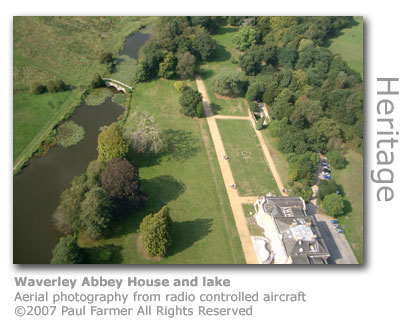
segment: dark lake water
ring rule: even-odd
[[[22,264],[31,263],[49,263],[52,256],[52,250],[61,235],[54,228],[51,217],[59,202],[60,195],[69,185],[74,176],[84,173],[90,161],[97,158],[97,137],[101,126],[108,125],[116,120],[124,111],[122,107],[108,100],[100,106],[88,106],[84,104],[78,108],[76,112],[70,119],[83,126],[86,132],[84,139],[76,145],[67,148],[57,147],[52,148],[46,156],[32,159],[27,167],[19,174],[13,177],[13,239],[13,257],[14,263]]]
[[[149,34],[138,32],[136,32],[127,38],[124,44],[123,49],[118,53],[121,55],[127,55],[135,59],[139,58],[138,57],[138,54],[140,49],[143,45],[149,38]]]

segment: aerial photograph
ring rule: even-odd
[[[14,16],[13,22],[13,264],[203,264],[364,264],[363,187],[364,122],[363,115],[363,17],[340,16]]]

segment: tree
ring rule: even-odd
[[[256,129],[259,130],[263,129],[265,118],[264,116],[260,118],[256,123]]]
[[[282,90],[279,94],[274,100],[274,102],[271,108],[272,117],[277,120],[281,120],[285,117],[289,117],[293,110],[292,105],[294,96],[292,91],[286,88]]]
[[[129,141],[135,152],[140,153],[149,153],[154,154],[158,153],[163,150],[164,143],[155,119],[153,115],[151,115],[144,111],[137,112],[131,113],[128,117],[124,135]]]
[[[347,163],[347,162],[344,156],[337,150],[335,150],[328,152],[327,155],[328,160],[332,167],[336,169],[342,169],[346,167]]]
[[[184,115],[193,117],[194,116],[198,116],[198,112],[197,114],[199,104],[202,104],[202,96],[198,91],[193,89],[190,87],[186,87],[182,93],[181,98],[180,96],[179,103],[180,103],[182,107],[181,111]]]
[[[99,61],[102,64],[107,63],[111,63],[113,60],[113,56],[112,52],[103,52],[100,54]]]
[[[58,243],[53,250],[53,256],[50,264],[79,264],[83,262],[83,254],[80,248],[77,243],[77,239],[73,236],[69,235],[64,237],[61,237]]]
[[[250,111],[255,112],[259,112],[260,110],[259,106],[256,102],[252,101],[249,103],[249,107]]]
[[[320,180],[320,182],[318,184],[318,189],[319,187],[318,193],[318,197],[322,200],[328,195],[334,193],[335,193],[338,191],[338,187],[335,181],[333,180],[327,181],[329,180]]]
[[[107,192],[111,200],[114,211],[114,218],[122,218],[130,214],[132,210],[139,208],[144,204],[146,197],[140,190],[141,184],[139,177],[138,171],[127,159],[113,159],[106,165],[101,174],[101,185]]]
[[[84,174],[73,178],[70,188],[66,189],[61,195],[59,204],[56,210],[53,215],[53,219],[56,229],[60,232],[66,235],[71,234],[79,230],[81,225],[80,220],[80,216],[81,204],[85,197],[85,193],[89,190],[89,186],[87,182],[87,178]]]
[[[242,16],[229,16],[227,20],[227,23],[232,26],[240,26],[242,23],[244,19],[244,17]]]
[[[168,79],[174,74],[175,70],[176,60],[172,52],[168,52],[164,59],[159,65],[159,69],[158,76],[161,77]]]
[[[343,213],[344,205],[343,199],[342,196],[335,193],[331,193],[333,194],[326,195],[323,201],[323,205],[325,210],[327,214],[333,217],[337,217]]]
[[[100,187],[93,187],[85,194],[85,198],[81,204],[81,211],[80,216],[82,225],[85,229],[87,236],[92,239],[100,239],[108,231],[109,224],[112,218],[111,213],[112,209],[110,200],[106,191]]]
[[[136,68],[135,77],[135,82],[138,83],[146,81],[150,78],[148,67],[147,63],[142,60],[141,62],[137,64]]]
[[[192,46],[194,50],[202,61],[208,61],[210,58],[214,53],[216,49],[216,41],[212,38],[208,32],[204,31],[198,33],[193,41]]]
[[[257,41],[256,32],[254,28],[249,26],[244,26],[237,32],[235,36],[233,36],[232,40],[235,45],[235,47],[241,51],[244,51],[257,43]]]
[[[41,94],[45,92],[46,91],[46,87],[43,85],[37,82],[35,82],[30,84],[30,88],[29,89],[30,93],[35,94]]]
[[[211,83],[212,90],[218,94],[231,97],[236,97],[243,93],[246,88],[247,84],[247,80],[243,73],[239,72],[224,72],[220,73],[214,77]]]
[[[105,129],[99,134],[98,139],[98,159],[104,161],[109,161],[115,158],[121,158],[125,157],[128,152],[128,145],[122,135],[121,129],[117,123],[112,123],[109,127]]]
[[[103,87],[105,84],[101,77],[98,73],[95,73],[91,81],[91,86],[92,88],[96,88]]]
[[[260,47],[258,46],[253,46],[245,52],[239,59],[239,65],[246,75],[250,75],[252,76],[256,75],[261,71],[261,67],[263,58],[263,52],[262,52]]]
[[[142,235],[142,241],[149,255],[153,257],[164,257],[172,241],[172,227],[173,223],[171,217],[170,217],[168,208],[165,205],[158,213],[154,214],[150,214],[145,217],[142,222],[140,226],[140,230]]]
[[[196,58],[191,54],[192,53],[186,52],[178,56],[178,61],[176,69],[177,74],[179,75],[181,79],[186,80],[192,78],[194,75]]]
[[[249,102],[254,101],[261,101],[263,97],[263,94],[265,90],[265,85],[262,81],[256,80],[252,81],[250,81],[250,83],[247,89],[246,98]]]
[[[291,46],[286,46],[278,51],[278,61],[279,65],[284,66],[282,67],[292,68],[294,63],[295,62],[297,57],[297,53],[296,49]]]

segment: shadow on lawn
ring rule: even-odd
[[[141,222],[144,217],[149,214],[158,212],[163,206],[167,205],[169,201],[176,200],[185,190],[185,185],[171,176],[163,175],[150,179],[142,179],[141,182],[142,190],[147,196],[147,202],[144,208],[138,210],[126,218],[114,224],[109,238],[117,238],[136,231],[138,229]]]
[[[166,141],[166,154],[172,159],[181,162],[183,162],[193,157],[200,151],[199,142],[197,138],[193,136],[191,132],[187,131],[181,130],[168,129],[163,132],[163,136],[165,137]]]
[[[182,252],[192,246],[196,242],[206,237],[212,230],[213,219],[195,219],[197,220],[178,222],[174,222],[173,229],[173,233],[175,237],[167,255],[170,256]]]

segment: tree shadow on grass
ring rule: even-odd
[[[103,246],[87,248],[82,248],[85,255],[84,260],[84,264],[120,264],[123,259],[121,251],[123,247],[114,245],[105,245]]]
[[[206,80],[212,77],[215,73],[214,71],[209,69],[207,70],[205,70],[201,69],[200,72],[201,76],[203,80]]]
[[[228,61],[231,57],[231,56],[230,52],[227,51],[223,45],[218,44],[217,43],[216,48],[213,58],[212,57],[210,61],[213,62],[217,62]]]
[[[110,236],[112,238],[120,237],[127,234],[135,232],[138,229],[141,222],[144,217],[149,214],[158,212],[163,206],[167,205],[169,201],[176,200],[185,190],[185,185],[171,176],[164,175],[149,179],[142,179],[141,182],[142,190],[147,196],[147,202],[144,208],[141,208],[124,219],[113,224]]]
[[[215,103],[211,103],[211,109],[213,113],[213,114],[217,115],[221,111],[221,107],[220,105]]]
[[[224,34],[236,32],[238,29],[239,28],[225,27],[221,27],[223,28],[218,28],[215,34],[216,35],[224,35]]]
[[[163,132],[166,142],[166,152],[169,157],[174,160],[181,162],[183,162],[195,156],[200,150],[199,144],[199,140],[195,137],[194,137],[190,131],[169,129]]]
[[[206,237],[212,230],[213,219],[195,219],[197,220],[178,222],[174,222],[173,229],[173,234],[174,236],[172,244],[169,249],[167,255],[170,256],[182,252],[190,247],[195,243],[200,240]]]

